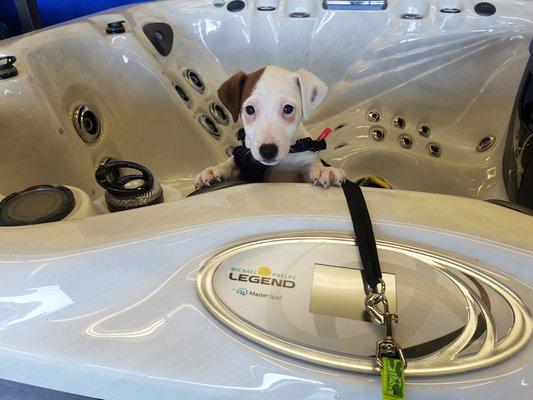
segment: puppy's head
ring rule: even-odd
[[[294,140],[298,126],[303,118],[307,120],[315,108],[321,103],[327,91],[327,86],[318,78],[304,69],[292,72],[282,68],[273,66],[269,66],[249,74],[238,72],[221,85],[218,91],[219,98],[232,115],[235,123],[241,114],[246,134],[246,145],[250,148],[254,158],[266,165],[274,165],[288,155],[290,147]]]

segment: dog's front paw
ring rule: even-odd
[[[200,173],[196,176],[194,182],[196,189],[200,189],[202,188],[211,186],[211,184],[218,182],[222,182],[223,178],[222,171],[217,167],[210,167],[205,169]]]
[[[326,167],[322,166],[314,169],[311,171],[310,178],[315,186],[319,185],[326,189],[330,186],[341,186],[346,179],[344,171],[341,169],[330,167]]]

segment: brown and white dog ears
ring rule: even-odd
[[[264,72],[265,68],[259,70],[246,75],[243,71],[239,71],[223,83],[218,90],[218,96],[222,103],[230,112],[234,122],[238,121],[239,116],[243,102],[249,97],[254,89],[257,82]]]
[[[296,73],[296,79],[300,90],[303,112],[303,116],[305,120],[308,120],[313,112],[323,100],[326,95],[328,89],[325,83],[308,71],[304,69],[299,69]]]
[[[218,90],[218,96],[222,103],[230,112],[234,122],[238,121],[243,102],[249,97],[254,89],[257,82],[261,77],[265,69],[264,68],[249,74],[239,71],[223,83]],[[327,93],[327,86],[316,76],[304,69],[299,69],[295,74],[297,84],[300,90],[303,112],[303,117],[307,120],[311,114],[322,101]]]
[[[241,71],[239,71],[223,83],[218,90],[218,96],[224,106],[228,109],[232,116],[234,122],[237,122],[239,116],[242,103],[241,99],[244,84],[247,78],[247,74]]]

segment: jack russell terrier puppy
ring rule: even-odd
[[[293,72],[274,66],[269,66],[248,75],[240,71],[223,83],[217,92],[221,101],[230,112],[235,123],[241,115],[244,129],[238,134],[244,145],[235,148],[231,157],[218,165],[207,168],[196,176],[195,185],[197,189],[209,186],[213,183],[231,179],[240,179],[250,182],[290,182],[301,181],[313,183],[327,188],[332,185],[339,186],[345,181],[345,173],[340,169],[329,167],[323,165],[317,151],[325,148],[325,142],[312,140],[301,122],[302,118],[307,120],[326,95],[327,87],[320,79],[304,69]]]

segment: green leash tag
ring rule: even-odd
[[[404,400],[404,364],[402,360],[388,357],[382,357],[382,367],[380,371],[382,388],[383,400]]]

